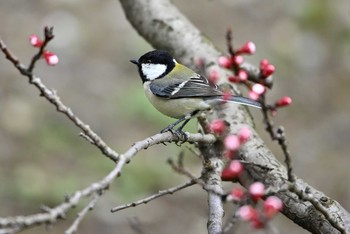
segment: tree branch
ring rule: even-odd
[[[146,204],[151,201],[155,199],[165,195],[172,194],[180,190],[184,189],[193,185],[196,184],[196,180],[191,180],[175,187],[159,191],[159,192],[148,197],[131,203],[118,206],[111,209],[111,212],[115,212],[132,207],[134,207],[142,204]]]
[[[82,221],[85,216],[86,216],[89,211],[93,209],[102,193],[95,193],[94,197],[93,198],[78,214],[75,220],[72,224],[65,232],[65,234],[72,234],[77,232],[79,225]]]
[[[13,233],[29,227],[44,224],[52,224],[65,217],[67,212],[78,204],[83,197],[88,197],[95,193],[100,193],[109,188],[110,185],[118,175],[120,175],[123,167],[127,163],[140,151],[148,148],[154,145],[166,142],[176,142],[180,139],[169,132],[167,133],[157,134],[135,143],[134,145],[123,154],[119,155],[119,159],[113,170],[105,177],[101,180],[92,184],[85,188],[76,192],[72,195],[66,198],[63,203],[53,208],[47,208],[46,212],[32,215],[0,218],[0,234],[2,230],[12,230],[8,233]],[[188,142],[200,142],[208,144],[212,144],[217,140],[213,135],[191,134],[187,132]],[[179,140],[185,140],[184,138]]]
[[[205,187],[204,187],[208,194],[208,208],[209,206],[208,215],[207,228],[209,234],[221,234],[223,225],[222,223],[222,219],[224,215],[223,205],[222,198],[223,191],[221,181],[221,174],[224,164],[220,155],[220,149],[218,149],[220,142],[217,142],[210,146],[203,144],[200,145],[200,150],[202,151],[204,158],[205,158],[201,177],[205,184]]]
[[[215,143],[216,139],[213,135],[191,134],[186,132],[187,138],[175,136],[169,132],[155,135],[144,140],[136,143],[124,154],[119,155],[108,146],[102,140],[97,134],[92,131],[88,125],[81,121],[78,117],[74,115],[73,111],[62,102],[56,92],[52,91],[43,84],[40,79],[33,74],[33,70],[37,61],[39,60],[47,44],[53,37],[53,33],[52,28],[45,27],[45,39],[43,44],[32,58],[29,66],[27,67],[21,63],[17,57],[7,48],[4,42],[0,38],[0,49],[8,60],[17,68],[20,73],[29,78],[29,83],[35,86],[40,92],[43,97],[56,107],[57,111],[64,114],[77,126],[83,131],[82,136],[101,150],[103,154],[113,160],[116,164],[115,168],[104,178],[97,182],[92,184],[84,189],[76,191],[73,195],[67,197],[63,203],[53,208],[45,207],[44,212],[32,215],[0,218],[0,233],[14,233],[33,226],[43,224],[52,225],[60,219],[65,218],[67,212],[78,204],[83,197],[87,197],[96,194],[79,214],[71,226],[65,233],[73,233],[77,231],[78,226],[83,218],[95,205],[99,198],[110,185],[116,176],[120,175],[123,166],[131,160],[140,150],[145,149],[153,145],[161,143],[170,142],[186,141],[192,143],[199,142],[207,144]]]
[[[221,75],[220,77],[225,77],[227,71],[220,68],[216,65],[217,59],[222,53],[215,48],[206,37],[185,18],[168,0],[159,1],[155,0],[119,0],[122,6],[127,18],[140,35],[156,48],[168,50],[179,60],[186,65],[194,68],[193,62],[194,58],[205,58],[206,68],[213,67],[219,71]],[[255,131],[253,129],[251,140],[246,143],[242,150],[243,159],[248,162],[253,162],[259,165],[269,165],[273,170],[260,170],[256,167],[246,167],[252,181],[264,181],[265,185],[278,188],[287,183],[287,170],[276,159]],[[286,191],[284,192],[278,192],[276,195],[281,198],[284,204],[284,208],[283,213],[289,218],[302,227],[314,233],[338,233],[337,227],[331,224],[310,202],[302,200],[294,191]],[[295,177],[295,183],[298,189],[302,191],[308,190],[316,200],[328,200],[327,204],[322,204],[330,215],[350,232],[350,217],[348,212],[337,202],[329,198],[321,192],[313,188],[299,178]],[[236,133],[244,126],[253,126],[251,117],[243,107],[236,108],[232,107],[225,113],[216,113],[208,118],[218,115],[230,123],[231,133]],[[243,67],[252,75],[257,74],[259,69],[249,64],[244,64]]]
[[[113,150],[103,141],[101,137],[94,132],[90,127],[74,114],[74,112],[67,106],[63,103],[55,90],[51,90],[43,83],[42,83],[41,79],[33,74],[33,70],[36,63],[41,56],[47,43],[53,38],[52,29],[45,28],[44,32],[45,38],[43,45],[39,49],[38,53],[33,56],[31,60],[30,65],[27,67],[23,64],[20,61],[7,47],[0,37],[0,48],[3,53],[8,60],[15,66],[20,73],[28,78],[29,83],[35,86],[39,91],[41,96],[42,96],[52,104],[55,106],[57,111],[62,113],[66,116],[79,128],[83,131],[84,135],[88,136],[93,142],[100,150],[103,154],[115,162],[118,160],[118,154]]]

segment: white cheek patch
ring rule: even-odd
[[[166,72],[167,66],[163,64],[153,64],[145,63],[147,64],[142,64],[141,67],[142,72],[148,80],[153,80],[159,77]]]

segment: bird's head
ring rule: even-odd
[[[143,55],[137,60],[130,60],[130,61],[138,66],[139,73],[141,77],[143,82],[150,81],[161,78],[168,74],[175,66],[176,65],[176,61],[167,51],[159,50],[155,50],[153,51],[147,52],[147,53]]]

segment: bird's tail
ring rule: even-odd
[[[261,108],[261,103],[260,103],[256,101],[245,97],[239,96],[232,96],[227,100],[229,101],[240,104],[254,107],[259,108]]]
[[[259,102],[245,97],[239,96],[233,96],[226,98],[221,97],[223,96],[217,96],[213,97],[210,97],[206,98],[210,105],[216,105],[221,103],[224,101],[231,102],[248,106],[251,106],[257,108],[262,108],[260,103]]]

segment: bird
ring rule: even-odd
[[[226,101],[261,108],[261,104],[258,102],[245,97],[232,95],[228,98],[224,98],[225,93],[220,87],[210,81],[205,77],[199,74],[182,64],[177,62],[175,58],[170,55],[170,53],[164,50],[154,50],[144,54],[138,59],[130,60],[131,63],[137,65],[139,75],[142,81],[144,90],[147,97],[150,102],[158,111],[167,116],[178,120],[163,129],[161,133],[169,131],[178,136],[186,136],[182,130],[187,123],[193,118],[217,105]],[[181,123],[182,123],[177,129],[173,129]]]

